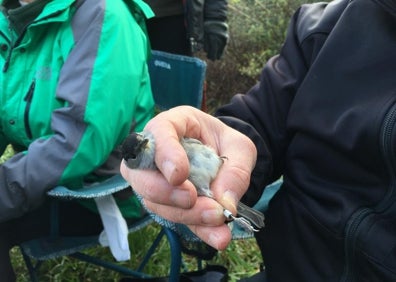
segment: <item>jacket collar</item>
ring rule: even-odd
[[[7,10],[8,18],[12,27],[13,27],[18,34],[21,34],[25,27],[29,25],[42,11],[47,3],[52,0],[37,0],[25,6],[20,6],[16,8],[9,8],[13,5],[9,5]],[[14,3],[9,3],[12,4]]]
[[[19,0],[3,0],[2,2],[1,0],[1,5],[7,8],[8,9],[13,9],[19,7],[20,5],[18,1]]]

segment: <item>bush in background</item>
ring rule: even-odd
[[[207,78],[207,103],[209,111],[229,101],[232,96],[237,93],[245,93],[258,81],[260,72],[266,61],[271,57],[279,52],[285,38],[287,27],[294,12],[301,4],[319,1],[305,0],[230,0],[229,3],[228,23],[230,28],[230,39],[223,57],[220,61],[212,62],[208,61]]]

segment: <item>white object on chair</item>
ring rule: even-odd
[[[130,252],[128,238],[128,229],[127,224],[120,211],[112,195],[108,195],[108,196],[96,198],[95,199],[102,221],[104,228],[103,232],[99,235],[99,243],[103,246],[109,246],[110,249],[114,257],[117,261],[125,261],[130,259]]]

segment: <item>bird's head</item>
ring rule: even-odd
[[[152,169],[156,168],[154,160],[155,156],[155,144],[153,136],[148,132],[143,132],[141,133],[133,133],[128,136],[125,140],[121,146],[121,150],[124,163],[131,169]]]

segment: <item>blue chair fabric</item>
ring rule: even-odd
[[[204,61],[195,57],[183,56],[160,51],[153,50],[151,58],[148,63],[151,80],[151,85],[155,101],[160,110],[164,110],[181,105],[189,105],[197,108],[201,108],[203,99],[204,85],[207,64]]]

